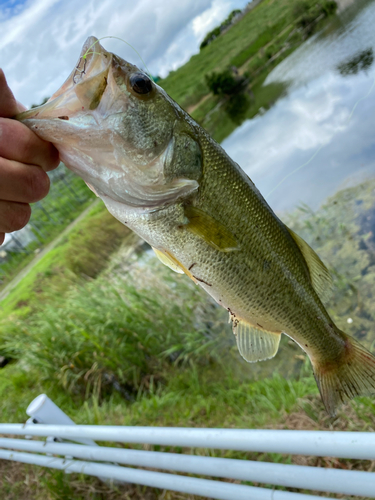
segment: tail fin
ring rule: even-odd
[[[314,363],[314,371],[315,377],[322,399],[327,411],[331,416],[335,416],[337,407],[355,397],[359,395],[369,395],[375,392],[375,357],[360,344],[357,340],[343,332],[339,332],[346,337],[346,352],[340,361],[323,364]]]

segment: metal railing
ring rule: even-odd
[[[375,473],[362,471],[343,470],[192,455],[127,449],[97,445],[96,441],[111,441],[125,443],[137,443],[194,448],[205,448],[272,453],[324,456],[374,460],[375,456],[375,434],[364,432],[261,430],[174,428],[105,426],[77,425],[45,395],[40,395],[29,405],[27,412],[31,417],[26,424],[0,424],[0,434],[22,435],[28,439],[0,438],[0,458],[96,476],[103,480],[112,480],[138,484],[219,499],[238,500],[320,500],[326,497],[263,488],[161,472],[157,472],[124,467],[120,464],[143,467],[236,480],[318,491],[375,498]],[[33,440],[35,436],[47,437],[47,441]],[[67,440],[82,444],[67,443],[60,440]]]

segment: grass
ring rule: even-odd
[[[276,23],[271,25],[267,25],[262,33],[250,44],[242,50],[231,60],[231,64],[239,68],[246,63],[249,59],[255,55],[266,45],[273,41],[275,37],[275,33],[277,34],[281,32],[288,25],[287,22],[289,20],[284,17],[279,18]]]
[[[27,318],[18,318],[9,325],[5,337],[6,348],[16,360],[0,371],[0,410],[3,421],[20,422],[25,420],[25,409],[31,400],[40,393],[47,393],[77,424],[144,425],[197,427],[313,429],[360,431],[374,432],[375,402],[369,398],[359,398],[342,408],[335,419],[330,419],[323,408],[309,362],[296,345],[284,337],[278,356],[267,362],[249,366],[239,357],[229,326],[225,324],[226,312],[217,306],[185,276],[176,275],[162,265],[148,252],[140,254],[123,247],[111,256],[110,264],[94,278],[74,281],[69,290]],[[305,207],[290,216],[289,224],[310,242],[335,272],[337,287],[331,306],[339,325],[346,325],[345,330],[360,338],[359,322],[366,318],[371,327],[375,268],[371,263],[375,248],[371,228],[374,221],[374,183],[369,183],[341,191],[315,214]],[[130,485],[117,489],[101,483],[97,479],[3,462],[0,466],[5,489],[13,499],[28,494],[35,498],[95,498],[142,499],[146,498],[193,499],[197,497]],[[192,450],[159,446],[133,445],[134,448],[191,453],[215,456],[358,470],[374,470],[375,464],[368,461],[212,450]],[[361,340],[368,348],[375,333],[370,328]],[[62,246],[77,241],[81,230],[77,227],[74,234]],[[345,323],[348,307],[354,319],[352,326]],[[102,210],[97,206],[90,217],[99,216]],[[359,296],[362,306],[358,311],[355,305]],[[86,236],[92,226],[88,218]],[[357,264],[347,263],[350,258]]]
[[[103,279],[77,286],[56,306],[56,302],[47,305],[31,320],[14,322],[8,325],[3,337],[5,352],[13,358],[21,359],[29,366],[37,369],[41,378],[48,379],[53,378],[66,390],[88,396],[92,392],[100,397],[107,389],[112,390],[114,383],[124,395],[130,398],[144,387],[157,382],[173,363],[187,363],[193,360],[209,360],[213,353],[214,338],[210,332],[203,332],[195,323],[195,310],[199,304],[200,294],[191,293],[190,286],[186,289],[184,280],[174,289],[160,287],[157,294],[155,288],[138,291],[132,284],[110,285]],[[177,305],[184,297],[184,305]]]
[[[303,367],[297,379],[287,380],[276,374],[267,380],[239,382],[229,370],[220,375],[213,368],[197,369],[187,368],[168,380],[167,384],[139,395],[133,403],[127,403],[116,393],[101,403],[93,395],[83,404],[79,404],[75,398],[57,390],[51,381],[41,381],[37,371],[29,370],[22,372],[13,365],[8,368],[7,377],[0,380],[0,401],[6,400],[6,405],[2,404],[3,420],[19,422],[25,420],[24,409],[33,395],[45,392],[79,424],[137,425],[178,426],[203,426],[211,427],[349,430],[374,431],[374,404],[367,398],[360,398],[345,408],[333,422],[325,414],[321,404],[313,377],[307,367]],[[93,498],[142,499],[146,498],[195,499],[199,497],[128,485],[119,489],[111,488],[95,479],[75,474],[67,476],[57,471],[48,471],[35,467],[11,464],[4,461],[0,465],[3,481],[3,491],[11,492],[9,498],[21,498],[25,490],[33,493],[32,498]],[[274,454],[197,449],[184,449],[164,446],[130,445],[131,448],[243,459],[358,470],[373,470],[375,464],[368,461],[282,455]],[[14,407],[20,407],[19,412],[14,412]],[[276,490],[286,490],[278,486]]]
[[[57,237],[62,231],[66,227],[91,203],[95,197],[82,180],[71,172],[62,164],[58,169],[50,173],[51,181],[51,185],[49,195],[41,201],[32,205],[32,213],[29,225],[34,235],[35,239],[24,248],[23,251],[9,251],[5,261],[1,262],[0,267],[0,290],[6,286],[34,257],[36,252],[40,251],[46,245]]]
[[[130,237],[131,233],[127,228],[117,221],[108,213],[102,203],[91,210],[86,219],[82,221],[52,250],[43,257],[20,283],[9,294],[0,304],[0,337],[1,339],[2,323],[10,318],[26,317],[42,308],[49,302],[61,297],[67,291],[71,285],[80,281],[86,277],[94,278],[106,265],[110,254],[117,248],[124,238]]]

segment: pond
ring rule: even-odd
[[[287,93],[266,113],[244,123],[221,144],[225,150],[245,171],[255,183],[274,210],[278,212],[289,211],[302,202],[315,209],[328,197],[342,188],[358,184],[369,178],[375,178],[375,64],[373,64],[375,48],[375,2],[357,0],[353,5],[337,15],[324,30],[311,38],[273,70],[266,79],[265,84],[282,82],[288,85]]]

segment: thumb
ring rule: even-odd
[[[19,105],[14,97],[14,96],[8,85],[3,71],[0,68],[0,117],[8,118],[12,117],[18,113],[23,110],[22,105]]]

